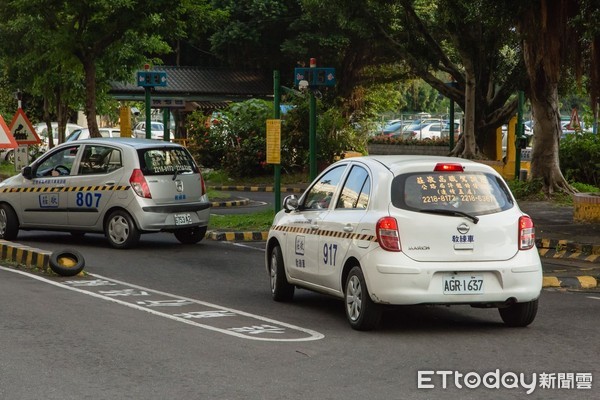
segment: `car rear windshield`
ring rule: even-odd
[[[146,175],[161,175],[193,173],[198,173],[198,168],[192,157],[185,148],[179,147],[163,147],[159,148],[143,149],[138,150],[141,170]]]
[[[509,191],[504,182],[492,174],[476,172],[425,172],[399,175],[393,179],[391,190],[392,203],[395,207],[414,211],[433,210],[445,210],[458,211],[476,215],[488,214],[498,212],[512,208],[514,204]]]

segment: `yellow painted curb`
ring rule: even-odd
[[[578,279],[580,283],[582,288],[586,289],[591,288],[596,288],[597,286],[597,279],[591,276],[578,276],[577,279]]]
[[[541,285],[545,288],[550,287],[560,287],[561,285],[561,283],[557,277],[551,276],[548,277],[544,276],[543,279],[543,285]]]

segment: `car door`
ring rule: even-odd
[[[299,212],[290,217],[290,226],[286,252],[286,265],[290,266],[288,272],[291,277],[315,284],[320,282],[318,265],[320,256],[319,237],[323,233],[321,223],[330,211],[331,202],[337,190],[338,185],[348,165],[342,164],[326,172],[317,179],[304,195],[299,208]]]
[[[90,227],[102,222],[98,220],[113,200],[116,191],[120,188],[119,184],[124,174],[121,150],[112,146],[96,144],[88,144],[83,147],[80,161],[75,173],[71,178],[71,184],[68,193],[69,214],[68,212],[69,225],[73,227]]]
[[[341,290],[340,274],[350,247],[354,245],[361,246],[361,237],[365,232],[359,232],[360,223],[367,211],[367,207],[371,192],[371,181],[368,171],[363,166],[355,164],[351,168],[341,187],[335,204],[329,213],[323,217],[321,224],[322,233],[319,237],[319,255],[318,260],[319,284],[335,290]]]
[[[21,201],[22,213],[22,225],[59,228],[68,226],[68,189],[72,184],[72,170],[81,145],[72,145],[52,150],[40,158],[32,167],[32,180],[23,180]]]

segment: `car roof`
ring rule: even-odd
[[[157,146],[184,147],[176,143],[169,142],[151,139],[130,138],[124,137],[102,137],[100,138],[88,138],[76,141],[79,143],[108,144],[118,145],[126,147],[131,147],[137,149],[152,148],[156,148]],[[65,142],[56,147],[67,145],[72,145],[77,144],[74,142]]]
[[[427,167],[433,163],[459,163],[471,171],[480,171],[493,172],[494,170],[486,164],[462,158],[442,156],[405,155],[373,155],[371,156],[355,157],[346,159],[343,161],[350,161],[354,160],[363,162],[368,165],[381,165],[392,171],[394,171],[404,166],[420,164]]]

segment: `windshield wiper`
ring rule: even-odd
[[[177,174],[183,173],[189,171],[186,169],[178,169],[176,168],[174,172],[174,174],[172,178],[172,180],[176,180],[177,176],[179,175]]]
[[[455,210],[439,209],[424,209],[418,211],[424,213],[438,214],[452,216],[459,216],[464,217],[470,220],[475,224],[477,224],[479,220],[479,218],[477,217],[464,212]]]

